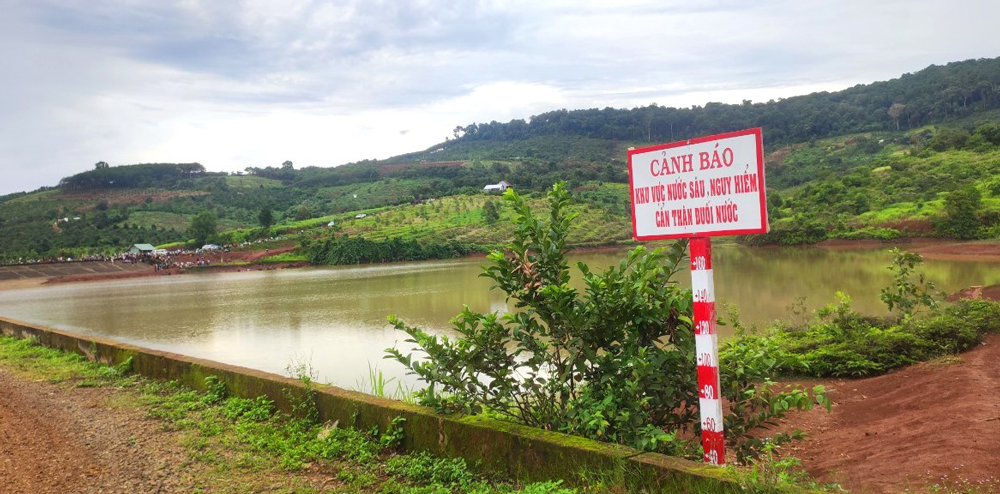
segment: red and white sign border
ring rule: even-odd
[[[630,149],[628,153],[628,167],[633,238],[638,241],[715,236],[755,234],[768,233],[769,227],[767,213],[762,136],[762,131],[760,127],[702,137],[642,148]],[[757,180],[761,219],[761,228],[742,229],[697,233],[690,232],[664,235],[646,235],[640,236],[637,231],[635,206],[636,202],[633,175],[633,155],[658,151],[731,138],[744,136],[747,135],[754,135],[756,139],[756,160]]]

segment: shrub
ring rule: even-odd
[[[963,300],[940,311],[934,310],[922,318],[911,315],[882,319],[863,316],[851,310],[849,297],[838,292],[840,303],[817,311],[817,319],[804,327],[778,327],[773,334],[781,351],[800,356],[807,370],[806,374],[818,377],[866,377],[881,374],[893,369],[942,356],[968,350],[980,342],[984,333],[1000,332],[1000,303],[983,300]],[[909,300],[911,308],[921,299],[920,290],[912,291],[908,288],[890,292],[895,295],[902,293],[902,300]],[[896,272],[906,279],[914,273],[901,270]],[[795,374],[795,369],[786,367],[781,371]],[[899,286],[900,278],[893,284]]]
[[[915,268],[924,262],[919,254],[905,252],[895,248],[890,251],[893,256],[892,264],[887,268],[894,273],[893,284],[880,290],[880,298],[887,306],[890,311],[897,310],[905,317],[910,317],[922,306],[933,311],[937,310],[938,304],[934,297],[934,284],[925,278],[923,274],[915,272]]]
[[[687,455],[695,449],[686,438],[700,431],[691,293],[672,279],[685,263],[686,241],[676,242],[666,249],[635,248],[619,265],[597,274],[578,263],[584,283],[583,291],[570,286],[570,267],[565,257],[567,232],[574,215],[567,212],[569,195],[559,183],[548,194],[549,216],[546,222],[535,218],[523,199],[511,190],[506,193],[516,224],[515,240],[503,251],[493,251],[484,272],[514,303],[516,310],[503,315],[477,313],[467,307],[451,321],[459,338],[433,336],[391,316],[390,320],[397,329],[406,332],[426,358],[418,359],[389,348],[387,357],[399,361],[428,385],[416,395],[420,402],[446,412],[489,413],[526,424],[662,452]],[[804,390],[773,391],[770,379],[782,365],[751,344],[734,345],[727,351],[732,369],[726,376],[725,396],[734,406],[725,423],[735,432],[726,438],[742,460],[761,449],[749,444],[749,431],[770,425],[791,408],[806,408],[812,403]]]
[[[731,409],[724,419],[724,426],[727,436],[727,445],[741,461],[758,458],[770,448],[776,448],[790,441],[803,438],[802,432],[798,430],[767,435],[766,430],[779,424],[778,420],[794,409],[805,410],[812,408],[813,400],[830,408],[823,385],[815,386],[812,391],[814,398],[804,389],[797,386],[777,385],[774,380],[781,370],[803,371],[805,367],[801,357],[783,350],[778,339],[773,335],[746,335],[739,331],[739,335],[725,344],[720,353],[720,387]]]
[[[305,239],[302,243],[302,250],[310,263],[335,265],[454,258],[474,252],[471,246],[456,242],[441,243],[437,242],[426,242],[422,243],[412,239],[406,240],[396,237],[386,240],[372,240],[356,236],[334,234],[318,240]]]
[[[988,300],[974,299],[976,300],[962,300],[953,305],[949,306],[944,312],[945,316],[954,318],[960,321],[968,327],[973,328],[978,332],[983,333],[996,333],[1000,332],[1000,303]]]

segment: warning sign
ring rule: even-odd
[[[632,207],[633,235],[636,240],[650,240],[689,237],[764,233],[768,232],[761,128],[755,128],[741,131],[631,150],[628,154]]]

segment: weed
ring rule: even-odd
[[[402,475],[413,481],[429,484],[437,484],[453,488],[469,487],[474,481],[475,477],[468,469],[464,459],[456,458],[452,459],[436,458],[424,452],[420,452],[409,455],[389,457],[385,463],[386,473]]]
[[[383,433],[377,436],[380,444],[386,449],[396,449],[401,446],[405,437],[405,433],[403,429],[403,425],[406,421],[405,417],[398,416],[393,418]]]
[[[220,380],[217,376],[208,376],[205,379],[207,389],[205,393],[202,397],[202,403],[206,405],[211,405],[220,403],[227,397],[228,393],[226,384]]]
[[[261,422],[266,420],[273,415],[275,408],[273,402],[264,396],[259,396],[254,400],[242,398],[234,397],[227,399],[222,408],[221,413],[230,420],[243,419],[254,422]]]
[[[368,367],[368,377],[359,379],[356,383],[356,391],[365,392],[381,398],[389,398],[406,402],[413,402],[414,398],[414,391],[413,387],[404,387],[401,382],[397,382],[396,378],[386,378],[383,371],[369,362]],[[396,387],[395,391],[391,393],[387,393],[387,388],[394,382],[396,382]]]
[[[318,375],[312,365],[312,356],[308,358],[302,358],[296,357],[286,366],[285,370],[288,376],[299,380],[308,385],[309,384],[318,380]]]
[[[812,491],[845,492],[838,484],[818,484],[811,480],[807,472],[801,469],[801,461],[796,458],[788,456],[782,457],[777,455],[778,445],[770,444],[764,447],[763,455],[754,463],[745,467],[736,467],[732,466],[726,467],[743,491],[752,494],[779,494],[788,491],[789,487],[798,486]]]

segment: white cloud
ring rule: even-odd
[[[55,184],[61,177],[87,169],[100,159],[114,164],[197,160],[215,171],[274,165],[291,158],[298,166],[329,166],[423,149],[443,140],[456,125],[524,118],[547,110],[648,105],[689,106],[714,101],[766,100],[886,79],[936,63],[998,55],[1000,42],[992,24],[1000,15],[1000,3],[981,0],[956,8],[933,1],[790,1],[646,2],[487,0],[472,2],[202,0],[158,4],[137,0],[43,0],[6,5],[0,23],[0,62],[9,76],[0,82],[0,121],[6,133],[0,138],[0,194]]]

